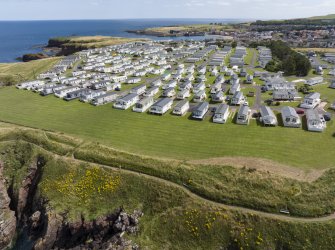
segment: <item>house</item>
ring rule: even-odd
[[[232,85],[229,91],[230,94],[234,95],[235,93],[240,91],[241,89],[241,87],[239,83],[236,83]]]
[[[261,116],[260,121],[266,126],[277,126],[278,124],[277,118],[275,114],[273,112],[270,107],[265,106],[261,106],[260,108],[260,112]]]
[[[193,88],[193,92],[196,93],[202,91],[204,91],[206,89],[206,85],[203,83],[198,83],[194,85]]]
[[[246,76],[246,83],[249,84],[253,84],[254,80],[254,76],[249,74]]]
[[[239,91],[235,92],[235,93],[231,99],[231,105],[241,105],[245,103],[245,98],[243,94],[243,92]]]
[[[220,104],[216,109],[213,118],[213,122],[215,123],[219,123],[223,124],[226,123],[230,112],[229,111],[229,106],[225,104]]]
[[[174,88],[169,88],[165,89],[162,93],[162,97],[172,97],[176,95],[176,92]]]
[[[320,76],[321,77],[315,77],[307,80],[306,83],[307,85],[312,86],[323,83],[324,79],[324,78]]]
[[[208,111],[209,107],[209,103],[207,102],[203,102],[199,104],[194,108],[194,110],[192,112],[192,118],[194,119],[203,120],[205,116],[205,115]]]
[[[185,99],[186,98],[190,97],[190,91],[187,89],[186,89],[179,91],[177,94],[177,95],[176,99],[181,100]]]
[[[105,94],[105,91],[101,90],[93,90],[87,93],[85,93],[80,97],[80,101],[85,102],[89,102],[93,100],[95,98]]]
[[[56,97],[60,98],[64,98],[67,94],[68,93],[81,89],[78,87],[65,87],[67,88],[63,88],[54,92]]]
[[[139,99],[139,96],[135,93],[130,93],[119,99],[114,103],[113,107],[117,109],[120,109],[125,110],[129,108],[135,104]]]
[[[223,92],[224,91],[219,91],[211,95],[212,101],[215,102],[223,102],[225,100],[225,96]]]
[[[274,90],[273,92],[272,99],[276,101],[293,101],[299,98],[299,96],[296,90],[287,90],[282,89],[278,90]]]
[[[295,109],[287,106],[282,108],[281,112],[283,123],[285,127],[292,127],[297,128],[301,127],[301,120]]]
[[[173,100],[169,98],[164,98],[160,99],[155,103],[151,106],[149,111],[151,114],[155,114],[162,115],[166,113],[167,111],[171,109],[173,102]]]
[[[313,93],[306,95],[303,101],[300,105],[301,108],[309,109],[313,109],[321,103],[321,97],[320,93],[314,92],[316,93]]]
[[[154,86],[150,88],[145,91],[144,96],[152,96],[156,95],[159,91],[159,87],[158,86]]]
[[[144,97],[144,98],[136,102],[135,106],[133,107],[133,111],[136,112],[142,113],[145,112],[153,105],[154,101],[153,97],[151,96],[147,96],[149,97]]]
[[[188,100],[181,100],[183,101],[179,101],[176,105],[173,110],[173,114],[181,116],[183,116],[189,109],[190,108]]]
[[[318,132],[322,132],[326,127],[326,122],[324,118],[321,114],[319,114],[317,110],[312,110],[312,109],[306,111],[306,115],[307,125],[308,131]]]
[[[201,102],[207,98],[207,96],[205,90],[201,90],[203,91],[196,92],[193,98],[193,101],[196,102]]]
[[[68,101],[73,100],[78,98],[82,98],[81,97],[89,94],[91,94],[89,93],[93,91],[89,89],[81,89],[77,90],[67,93],[65,97],[64,96],[64,100]]]
[[[140,95],[144,94],[146,90],[146,86],[145,84],[141,84],[141,85],[135,87],[130,90],[130,94],[131,93],[135,94]]]
[[[107,93],[103,95],[97,97],[92,100],[92,105],[97,106],[103,105],[109,103],[110,103],[116,100],[118,96],[118,94],[114,92],[110,92],[112,93]]]
[[[251,110],[250,110],[249,106],[245,105],[242,105],[239,110],[237,114],[236,123],[242,125],[248,125],[249,123]]]

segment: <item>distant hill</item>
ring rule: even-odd
[[[321,16],[316,16],[308,18],[306,19],[318,20],[323,19],[321,20],[328,19],[335,19],[335,14],[327,14],[329,15]]]

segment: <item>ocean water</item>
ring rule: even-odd
[[[127,37],[142,37],[135,34],[127,33],[126,30],[135,30],[153,27],[189,24],[198,24],[215,22],[234,23],[245,21],[241,19],[132,19],[130,20],[89,20],[67,21],[0,21],[0,62],[15,62],[17,58],[23,55],[23,54],[40,52],[42,46],[47,44],[49,38],[63,36],[68,36],[77,35],[82,36],[101,35]],[[143,36],[148,38],[161,40],[162,38]],[[166,39],[186,39],[184,38],[163,38]],[[202,39],[197,36],[192,39]]]

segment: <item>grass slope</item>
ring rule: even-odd
[[[290,129],[281,127],[267,128],[258,125],[253,120],[250,126],[239,126],[229,121],[226,125],[213,124],[208,119],[202,122],[187,119],[189,114],[185,117],[178,117],[168,114],[161,117],[145,114],[139,114],[129,111],[114,110],[111,105],[96,107],[76,101],[68,102],[58,99],[53,96],[42,97],[35,93],[19,90],[11,87],[0,89],[0,105],[7,108],[0,108],[0,120],[49,130],[59,131],[91,140],[100,142],[118,149],[139,154],[188,160],[227,156],[241,156],[266,158],[286,164],[307,169],[316,168],[320,169],[334,167],[334,157],[329,150],[335,146],[334,134],[335,126],[333,122],[329,123],[325,133],[313,133],[300,129]]]
[[[37,75],[46,71],[56,64],[60,59],[59,57],[44,59],[23,63],[21,62],[19,63],[0,63],[0,83],[3,82],[7,84],[15,84],[19,82],[36,79]]]
[[[15,171],[25,172],[31,161],[38,155],[43,155],[47,161],[43,170],[43,174],[38,189],[39,193],[49,201],[49,208],[59,213],[66,213],[68,221],[76,221],[82,218],[93,219],[113,211],[121,206],[130,212],[135,209],[141,209],[145,214],[140,220],[140,232],[129,237],[141,246],[141,249],[266,249],[320,249],[324,250],[334,249],[335,245],[334,239],[335,225],[334,221],[322,222],[296,222],[290,219],[284,220],[226,209],[221,206],[201,201],[189,195],[180,189],[167,183],[118,170],[106,169],[102,171],[107,175],[120,176],[120,183],[113,192],[104,192],[85,202],[78,203],[78,198],[70,192],[64,192],[52,187],[52,180],[62,181],[62,177],[72,173],[83,177],[86,170],[93,171],[94,165],[80,164],[71,161],[67,161],[36,149],[28,144],[19,142],[11,145],[7,144],[0,146],[1,153],[0,158],[5,161],[5,174],[9,180]],[[90,185],[84,186],[84,190],[100,186],[99,182],[92,181]],[[45,189],[45,185],[51,185],[49,189]]]

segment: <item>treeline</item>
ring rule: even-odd
[[[307,57],[293,50],[287,45],[281,41],[271,41],[268,45],[272,52],[273,59],[266,66],[266,70],[273,72],[283,71],[285,75],[289,75],[306,76],[312,68],[310,61]]]
[[[272,60],[267,64],[265,69],[268,71],[273,72],[283,71],[285,75],[307,76],[309,72],[312,68],[310,61],[307,57],[297,52],[292,49],[285,43],[282,41],[278,40],[276,41],[266,42],[256,43],[258,42],[253,42],[249,44],[250,47],[255,48],[259,46],[265,46],[271,49],[272,53],[273,60]]]

